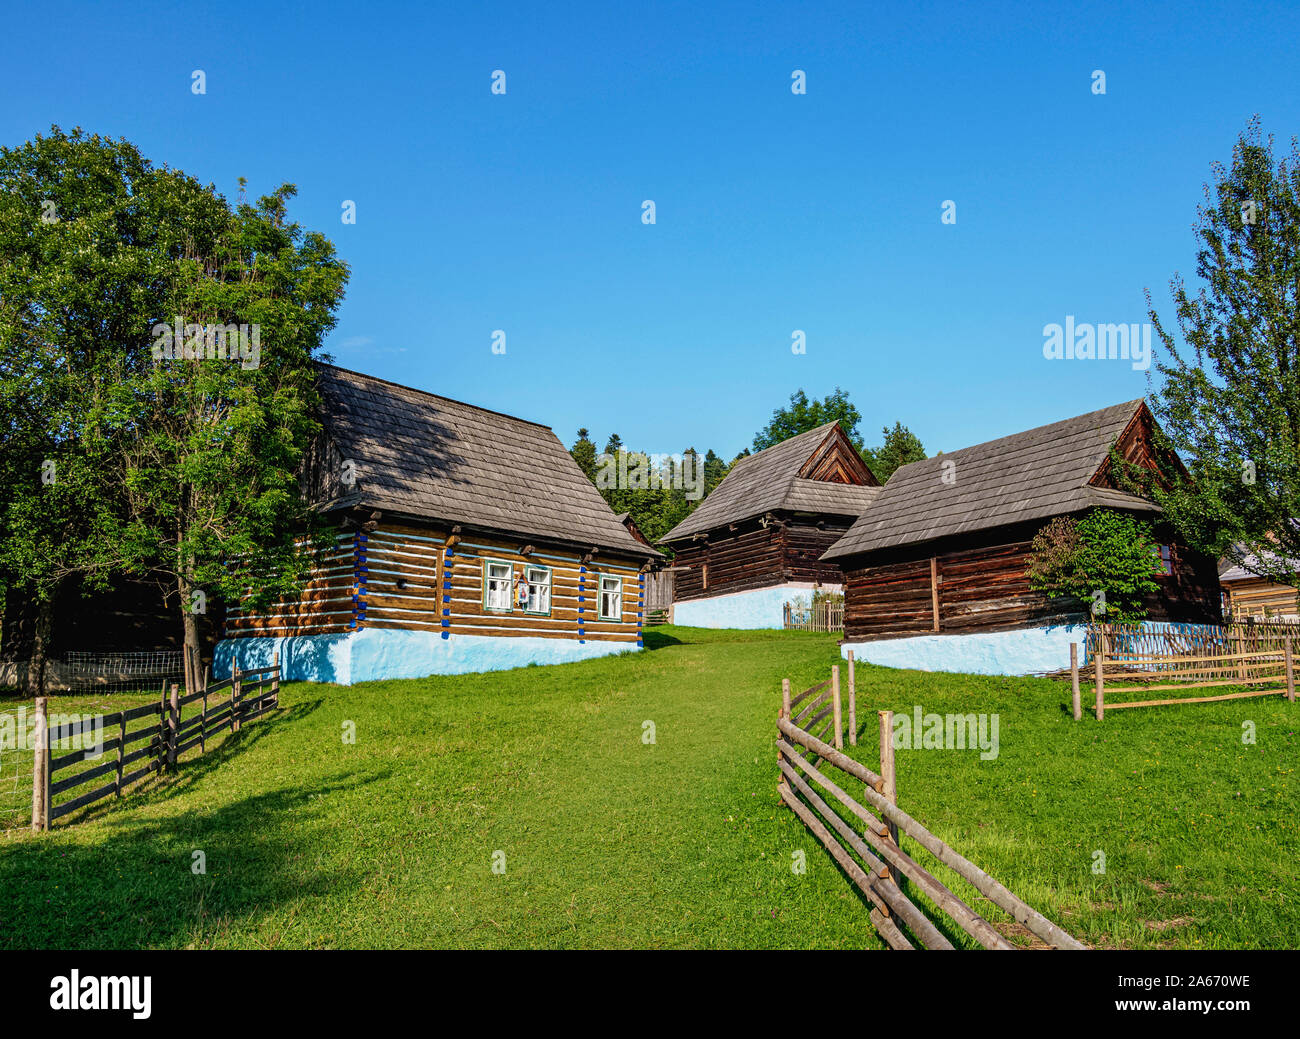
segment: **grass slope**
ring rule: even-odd
[[[342,687],[295,683],[282,690],[283,711],[260,719],[172,776],[38,838],[17,830],[0,835],[0,947],[880,947],[863,906],[830,858],[775,796],[774,722],[782,676],[797,690],[822,680],[839,657],[833,638],[809,634],[662,628],[647,632],[645,653],[557,667]],[[1291,865],[1297,860],[1296,710],[1280,698],[1124,712],[1075,724],[1060,708],[1068,689],[1045,680],[936,675],[859,667],[861,760],[876,765],[874,709],[999,713],[1001,754],[986,762],[974,751],[898,751],[900,804],[1021,896],[1090,944],[1203,947],[1300,945],[1300,914]],[[1243,718],[1256,722],[1258,744],[1241,743]],[[796,850],[807,852],[807,873],[790,870]],[[1107,873],[1093,874],[1093,851],[1105,851]],[[206,857],[206,873],[191,872],[196,850]],[[642,742],[645,721],[654,722],[655,743]],[[505,855],[505,873],[492,873],[496,851]],[[342,742],[348,722],[355,723],[356,744]]]

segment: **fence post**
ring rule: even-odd
[[[788,678],[782,680],[782,704],[780,718],[791,719],[791,706],[790,683]],[[789,787],[788,781],[784,773],[779,770],[784,757],[783,753],[779,748],[777,753],[778,773],[778,794]],[[778,726],[778,738],[782,738],[784,735]]]
[[[1071,642],[1070,647],[1070,661],[1072,688],[1072,711],[1073,719],[1077,721],[1081,719],[1081,697],[1078,658],[1079,643]]]
[[[117,753],[115,781],[115,797],[121,798],[124,767],[124,757],[126,730],[125,708],[119,714],[119,731]]]
[[[878,711],[879,723],[881,771],[883,783],[880,792],[891,804],[897,804],[897,794],[895,760],[893,741],[893,712],[888,710]],[[898,829],[896,824],[887,820],[886,825],[893,844],[898,845]]]
[[[280,671],[280,654],[278,650],[274,653],[273,660],[273,664],[275,668],[272,677],[271,698],[273,706],[278,709],[279,705],[278,697],[279,695]]]
[[[834,745],[837,750],[841,750],[843,746],[843,739],[842,716],[839,674],[839,666],[835,664],[832,668],[831,684],[834,728],[835,734]]]
[[[230,714],[230,729],[231,733],[239,731],[240,727],[238,713],[241,688],[240,670],[236,664],[232,662],[232,690]]]
[[[50,784],[49,765],[48,697],[37,697],[35,701],[34,756],[33,782],[32,821],[32,832],[40,832],[49,830],[49,788]]]
[[[848,673],[849,734],[850,745],[857,746],[857,736],[854,651],[850,649],[847,653]]]
[[[1296,694],[1295,689],[1294,667],[1293,662],[1293,646],[1291,634],[1286,634],[1285,639],[1285,667],[1287,698],[1289,702],[1294,703]]]
[[[1104,640],[1100,640],[1094,655],[1095,683],[1095,715],[1097,720],[1102,720],[1104,715],[1104,687],[1103,670],[1105,654]]]
[[[203,679],[199,733],[200,751],[201,755],[206,753],[206,723],[208,704],[208,687],[210,679],[210,666],[205,666]]]
[[[179,708],[178,685],[174,681],[171,685],[168,704],[167,727],[167,763],[169,772],[175,772],[177,765],[178,729],[179,721]]]

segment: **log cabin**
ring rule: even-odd
[[[1300,620],[1300,603],[1295,585],[1279,583],[1260,573],[1271,573],[1279,577],[1278,569],[1300,572],[1300,562],[1293,561],[1289,567],[1277,567],[1278,557],[1271,557],[1269,566],[1259,566],[1255,556],[1239,546],[1232,557],[1221,560],[1219,578],[1222,589],[1224,613],[1234,621],[1253,620]]]
[[[474,672],[576,660],[642,648],[645,574],[662,561],[661,553],[633,538],[549,427],[323,363],[319,368],[323,433],[310,452],[303,488],[330,525],[329,534],[312,546],[316,556],[312,576],[296,598],[255,613],[234,603],[226,612],[224,637],[214,650],[214,672],[221,678],[235,662],[243,668],[264,666],[278,651],[288,678],[352,683],[377,679]]]
[[[796,596],[810,597],[815,591],[840,592],[842,575],[837,565],[823,561],[823,553],[839,540],[882,488],[838,423],[831,422],[737,461],[715,490],[659,543],[674,550],[673,623],[706,627],[782,628],[784,603]]]
[[[1032,539],[1050,519],[1103,507],[1138,515],[1153,524],[1161,558],[1153,563],[1159,588],[1145,603],[1151,621],[1221,623],[1217,562],[1182,543],[1150,501],[1121,489],[1111,466],[1112,445],[1130,463],[1155,468],[1154,419],[1143,401],[1139,399],[900,467],[853,526],[822,558],[841,566],[845,575],[845,628],[841,651],[872,662],[927,669],[1009,674],[1053,670],[1068,660],[1068,642],[1083,640],[1075,626],[1087,620],[1081,605],[1031,589],[1027,572]],[[916,636],[968,636],[964,639],[920,639]]]

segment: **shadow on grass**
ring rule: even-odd
[[[340,775],[321,785],[281,789],[237,800],[214,810],[143,821],[124,812],[76,835],[55,833],[0,849],[0,891],[5,892],[0,948],[84,949],[169,947],[210,942],[247,920],[259,920],[307,898],[347,899],[365,878],[362,869],[329,867],[320,855],[320,845],[336,822],[328,813],[328,800],[388,777],[392,772],[360,778]],[[284,932],[267,923],[258,939],[243,934],[238,944],[275,946]],[[202,852],[206,873],[193,873],[197,852]]]
[[[645,649],[652,650],[662,649],[672,645],[683,645],[682,641],[674,636],[656,630],[652,628],[644,628],[642,632],[642,638]]]

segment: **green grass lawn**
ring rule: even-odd
[[[833,637],[801,633],[715,632],[669,627],[647,631],[645,653],[564,666],[343,687],[293,683],[282,690],[282,706],[168,776],[37,836],[18,830],[0,833],[0,947],[880,947],[862,902],[825,852],[776,796],[775,721],[783,676],[798,690],[824,679],[839,656]],[[1137,947],[1300,946],[1296,756],[1298,707],[1278,698],[1122,712],[1074,723],[1062,709],[1069,687],[1048,680],[935,675],[859,666],[861,761],[877,765],[875,709],[998,713],[1000,756],[982,762],[977,751],[898,751],[899,804],[1022,897],[1089,944]],[[1242,720],[1256,723],[1258,744],[1242,745]],[[808,856],[804,875],[790,869],[797,850]],[[1096,850],[1106,853],[1106,874],[1092,873]],[[206,874],[191,872],[196,850],[206,857]],[[655,723],[655,743],[642,742],[646,721]],[[356,743],[341,739],[347,722],[355,723]],[[495,852],[504,852],[504,873],[492,872]]]

